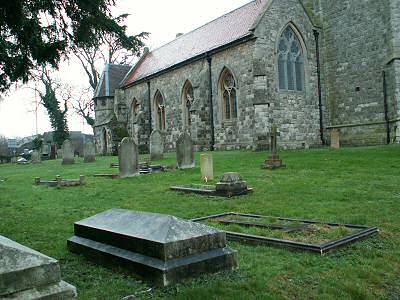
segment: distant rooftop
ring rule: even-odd
[[[122,84],[122,88],[148,76],[152,75],[197,56],[203,54],[240,39],[252,35],[251,31],[259,16],[263,11],[266,4],[269,0],[255,0],[204,25],[190,32],[179,37],[167,44],[144,55],[143,59],[138,62],[132,69]]]

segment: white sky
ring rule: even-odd
[[[247,3],[252,0],[205,0],[201,1],[187,0],[170,0],[166,1],[158,0],[135,1],[129,0],[119,0],[115,10],[116,14],[129,13],[130,15],[127,21],[129,35],[145,31],[152,33],[146,42],[150,50],[158,47],[174,39],[177,33],[186,33],[226,13]],[[22,86],[12,88],[8,95],[3,95],[4,100],[0,102],[0,134],[9,137],[22,137],[36,134],[35,107],[35,93],[29,88]],[[60,66],[60,71],[58,76],[74,85],[88,85],[86,76],[77,61],[71,60],[67,62],[63,62]],[[70,112],[68,119],[69,131],[81,131],[92,134],[91,128],[79,117]],[[45,109],[38,107],[38,132],[42,133],[51,130],[50,124]]]

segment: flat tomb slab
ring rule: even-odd
[[[18,291],[32,288],[38,286],[60,282],[60,269],[58,263],[55,259],[51,258],[29,248],[15,242],[0,235],[0,296],[17,292]]]
[[[81,221],[74,223],[75,236],[68,240],[68,247],[70,251],[83,254],[100,261],[113,261],[118,264],[129,268],[139,275],[145,277],[163,286],[198,274],[236,268],[236,260],[235,251],[226,246],[226,237],[224,232],[204,225],[177,218],[173,216],[154,213],[132,211],[121,209],[112,209]]]
[[[76,299],[76,288],[65,282],[61,281],[60,268],[57,260],[15,242],[0,235],[0,299],[16,299],[20,300],[47,299]]]

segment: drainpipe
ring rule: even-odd
[[[387,90],[386,73],[386,72],[384,71],[382,72],[383,80],[383,92],[384,100],[384,112],[386,128],[387,138],[387,144],[390,144],[390,122],[388,112]]]
[[[211,141],[210,150],[214,152],[215,136],[214,119],[213,98],[212,79],[212,57],[207,54],[207,58],[209,73],[209,97],[210,115],[211,135]]]
[[[148,94],[148,98],[149,114],[149,123],[150,135],[152,131],[152,118],[151,101],[151,88],[150,81],[147,81]]]
[[[313,30],[314,35],[315,39],[316,47],[317,72],[318,90],[319,109],[319,113],[320,133],[320,138],[323,146],[326,144],[324,137],[323,117],[322,100],[321,79],[321,75],[320,56],[319,37],[319,33],[317,30]]]

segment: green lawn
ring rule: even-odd
[[[259,169],[268,153],[238,152],[214,152],[215,173],[219,176],[228,171],[238,171],[256,192],[242,197],[229,199],[180,194],[167,190],[171,185],[201,183],[199,167],[189,170],[155,174],[126,179],[95,179],[91,175],[96,173],[118,172],[109,168],[109,163],[118,161],[116,157],[99,157],[95,164],[84,164],[81,159],[73,166],[62,166],[60,161],[50,161],[37,165],[0,165],[0,178],[6,179],[0,186],[0,234],[57,259],[61,262],[62,278],[78,288],[79,299],[121,299],[126,296],[135,294],[137,299],[159,298],[180,299],[400,299],[400,146],[349,148],[334,151],[329,149],[280,152],[287,169],[271,171]],[[229,241],[230,246],[238,251],[239,271],[204,276],[169,288],[149,290],[150,286],[122,270],[103,268],[78,255],[69,253],[66,247],[66,240],[73,235],[73,222],[114,207],[171,214],[184,218],[190,218],[231,211],[346,223],[363,224],[380,227],[380,235],[323,256],[281,248],[249,245]],[[87,176],[87,186],[57,189],[33,185],[34,177],[51,178],[58,174],[66,178],[77,178],[81,174]],[[172,164],[176,160],[172,153],[161,163]]]

